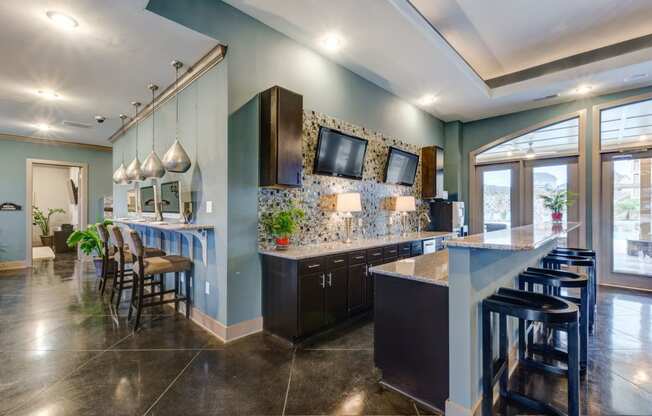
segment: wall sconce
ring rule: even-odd
[[[407,213],[416,211],[416,201],[414,196],[398,196],[394,197],[390,197],[387,202],[386,206],[389,211],[394,211],[400,213],[401,217],[401,221],[402,233],[403,236],[407,235]]]
[[[350,238],[351,231],[352,213],[362,211],[360,195],[359,193],[343,193],[339,194],[325,196],[322,202],[322,206],[325,210],[344,213],[344,217],[346,229],[346,238],[344,242],[348,244],[352,242]]]

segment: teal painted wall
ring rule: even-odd
[[[204,266],[200,261],[199,243],[195,241],[195,265],[193,273],[193,300],[194,306],[222,323],[227,323],[227,203],[228,199],[227,186],[228,153],[227,136],[227,64],[223,62],[210,70],[179,93],[179,132],[182,144],[193,162],[191,169],[184,174],[168,173],[159,181],[179,180],[186,198],[192,201],[195,214],[194,223],[215,225],[215,231],[209,234],[208,264]],[[159,108],[155,115],[155,149],[160,158],[175,140],[175,100],[171,99]],[[114,143],[113,169],[117,169],[124,154],[125,166],[132,161],[136,153],[136,128],[134,127]],[[142,163],[152,149],[152,131],[153,121],[151,115],[138,124],[138,154]],[[134,185],[114,185],[114,201],[117,218],[126,216],[126,193]],[[178,235],[164,234],[165,246],[169,254],[177,254]],[[156,246],[161,242],[158,233],[147,234],[148,244]],[[206,213],[206,201],[213,201],[213,213]],[[184,239],[181,249],[184,255],[188,255],[188,245]],[[209,282],[209,294],[205,293],[206,282]]]
[[[227,45],[229,114],[228,140],[229,144],[228,201],[228,325],[261,317],[261,290],[262,284],[257,247],[258,127],[258,93],[274,85],[279,85],[304,95],[304,109],[313,110],[419,145],[444,145],[443,123],[439,120],[341,66],[320,55],[223,2],[214,0],[149,0],[149,10],[214,38]]]
[[[26,226],[27,216],[31,216],[31,208],[26,206],[26,162],[28,158],[88,163],[89,173],[88,188],[88,218],[89,224],[103,217],[102,198],[106,195],[111,195],[112,187],[111,152],[72,147],[29,143],[20,141],[2,140],[0,144],[0,203],[7,202],[13,202],[22,206],[24,210],[17,212],[0,212],[0,261],[21,261],[26,259]]]
[[[460,150],[461,188],[462,198],[468,207],[468,194],[469,184],[468,171],[469,153],[474,150],[501,137],[555,117],[585,109],[587,113],[586,126],[586,141],[587,181],[586,185],[587,193],[587,242],[591,242],[591,188],[592,184],[591,171],[591,157],[593,130],[592,107],[607,102],[641,94],[652,92],[652,87],[647,87],[573,101],[566,103],[494,117],[466,123],[462,123],[461,142]],[[455,166],[447,166],[446,175],[450,175]],[[445,131],[449,130],[451,123],[446,123]],[[451,145],[447,141],[447,146]]]

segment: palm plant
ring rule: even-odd
[[[58,208],[52,209],[48,209],[47,215],[40,209],[36,206],[33,206],[33,224],[39,227],[41,231],[41,236],[46,236],[46,237],[50,235],[50,221],[52,216],[56,214],[65,214],[65,210]]]
[[[84,230],[78,230],[73,232],[68,238],[66,242],[69,247],[74,247],[79,246],[80,250],[85,254],[95,256],[103,259],[105,255],[104,251],[103,242],[97,230],[97,224],[91,224]],[[109,219],[102,222],[105,226],[113,224]]]
[[[552,211],[552,217],[554,221],[560,221],[564,207],[570,206],[574,205],[576,194],[560,187],[555,189],[548,188],[546,194],[542,194],[540,197],[543,201],[544,207]]]

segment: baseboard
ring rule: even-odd
[[[0,262],[0,271],[13,270],[17,270],[29,268],[24,260],[20,260],[18,261],[4,261]]]

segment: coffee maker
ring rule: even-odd
[[[461,201],[450,201],[442,199],[436,199],[429,202],[429,207],[431,222],[429,229],[432,231],[439,231],[456,232],[458,236],[463,236],[467,234],[467,230],[464,224],[465,220],[465,212],[464,203]]]

